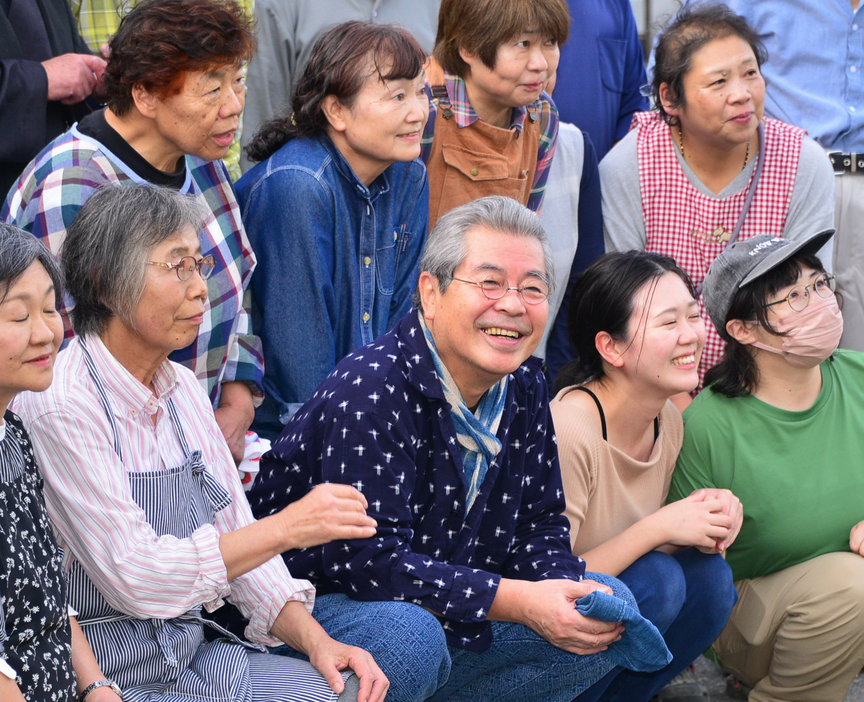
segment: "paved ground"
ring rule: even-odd
[[[725,678],[721,671],[712,663],[703,657],[696,662],[696,669],[698,678],[709,691],[711,698],[711,702],[738,702],[725,695]],[[864,672],[854,681],[845,702],[864,702]]]

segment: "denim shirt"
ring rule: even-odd
[[[387,332],[410,308],[428,223],[428,188],[425,167],[420,161],[394,163],[368,187],[361,182],[328,136],[296,138],[244,175],[235,186],[248,236],[259,262],[251,283],[254,327],[260,334],[265,358],[265,401],[256,413],[255,429],[265,437],[275,438],[289,418],[346,354]]]

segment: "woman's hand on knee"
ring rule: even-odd
[[[340,695],[344,689],[342,671],[350,668],[359,679],[360,683],[358,702],[380,702],[384,699],[389,688],[389,680],[375,662],[371,654],[360,648],[343,644],[329,637],[322,639],[307,652],[311,663],[324,677],[333,691]]]
[[[285,550],[310,547],[338,540],[345,540],[371,538],[376,532],[377,522],[365,513],[369,503],[360,491],[349,485],[326,483],[317,486],[303,498],[289,505],[279,513],[288,543]]]

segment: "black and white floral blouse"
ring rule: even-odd
[[[47,515],[42,494],[42,482],[29,438],[19,418],[8,410],[5,414],[5,434],[0,441],[0,569],[0,656],[17,674],[17,682],[27,702],[69,702],[75,699],[76,680],[71,663],[71,633],[68,616],[66,584],[62,569],[62,553],[54,537]]]

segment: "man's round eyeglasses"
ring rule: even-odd
[[[836,287],[834,275],[822,274],[812,284],[795,286],[785,298],[771,303],[766,304],[762,307],[766,308],[786,302],[794,312],[802,311],[809,305],[811,288],[819,297],[827,299],[832,296]]]
[[[186,256],[180,259],[179,263],[173,263],[150,261],[146,262],[150,265],[153,265],[175,270],[179,280],[184,282],[188,280],[197,269],[200,276],[205,280],[209,278],[213,272],[216,266],[216,261],[214,255],[209,255],[197,260],[191,256]]]
[[[508,281],[502,276],[495,274],[490,274],[482,281],[474,281],[453,277],[457,281],[478,286],[486,297],[491,300],[497,300],[502,298],[511,290],[516,290],[522,297],[525,303],[532,305],[539,305],[549,297],[549,287],[544,281],[538,278],[527,278],[520,287],[510,286]]]

